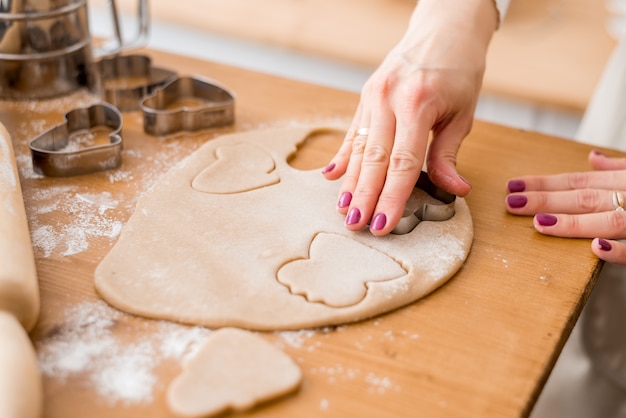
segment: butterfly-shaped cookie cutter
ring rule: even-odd
[[[122,124],[122,116],[117,108],[107,103],[99,103],[86,108],[77,108],[65,114],[65,122],[52,128],[31,140],[29,144],[31,152],[34,171],[45,176],[66,177],[79,175],[116,168],[121,164],[122,138],[121,134]],[[77,135],[84,133],[88,136],[96,128],[106,128],[110,143],[83,147],[72,147],[72,143]]]
[[[163,136],[184,131],[190,132],[215,127],[229,125],[234,122],[234,107],[235,99],[233,93],[211,80],[195,77],[180,77],[155,90],[153,94],[145,98],[141,103],[144,119],[144,132],[151,135]],[[190,104],[180,104],[188,101],[194,102]]]
[[[426,172],[422,171],[416,183],[415,188],[423,190],[430,196],[438,201],[438,203],[427,203],[419,206],[415,211],[406,213],[406,212],[397,225],[392,231],[391,234],[402,235],[411,232],[421,221],[446,221],[453,217],[455,213],[455,206],[456,196],[440,188],[433,183]]]
[[[155,89],[162,86],[176,78],[176,72],[153,66],[151,58],[144,55],[127,55],[104,58],[93,64],[96,70],[92,71],[93,76],[92,87],[99,92],[103,100],[114,105],[122,112],[138,110],[141,102],[145,96],[152,94]]]

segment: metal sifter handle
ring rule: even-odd
[[[112,20],[114,35],[113,39],[108,40],[100,46],[94,50],[94,56],[99,57],[114,55],[126,50],[139,48],[145,46],[148,40],[150,27],[149,6],[148,0],[137,0],[137,32],[134,38],[128,41],[124,41],[116,0],[108,0],[108,5],[111,11]]]

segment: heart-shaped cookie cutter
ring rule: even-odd
[[[34,171],[45,176],[64,177],[79,175],[115,168],[121,164],[122,138],[121,134],[122,124],[122,116],[117,108],[107,103],[99,103],[86,108],[80,108],[72,110],[65,115],[65,122],[50,129],[32,140],[29,145],[31,151]],[[89,135],[97,128],[107,128],[109,140],[107,144],[73,148],[72,141],[83,134]]]
[[[416,210],[406,212],[397,225],[392,231],[392,234],[400,235],[410,233],[421,221],[445,221],[450,219],[455,213],[455,206],[456,196],[445,191],[434,184],[430,179],[427,173],[423,171],[420,174],[415,186],[416,189],[421,189],[433,198],[437,200],[437,203],[428,203],[420,205]]]
[[[126,55],[104,58],[94,64],[95,69],[94,73],[93,88],[100,93],[103,100],[114,105],[121,111],[131,111],[139,109],[140,104],[144,97],[152,94],[155,89],[162,86],[176,78],[176,72],[152,66],[152,61],[150,57],[143,55]]]
[[[155,89],[154,93],[142,101],[141,106],[144,118],[144,131],[150,135],[163,136],[184,131],[192,132],[203,129],[228,125],[234,123],[234,105],[235,99],[233,94],[225,88],[213,81],[197,77],[181,77],[170,82],[162,87]],[[192,105],[180,104],[186,101],[192,101]]]

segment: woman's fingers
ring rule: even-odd
[[[624,185],[626,185],[626,158],[612,158],[598,151],[591,151],[588,160],[595,171],[589,172],[569,173],[545,176],[525,176],[509,180],[507,186],[509,193],[506,198],[505,203],[509,212],[518,215],[534,215],[533,222],[536,231],[546,235],[573,238],[593,238],[591,246],[594,254],[608,262],[626,265],[626,243],[617,241],[626,238],[626,208]]]
[[[395,131],[395,120],[389,112],[380,112],[376,118],[377,122],[370,127],[359,163],[357,158],[352,156],[347,174],[351,174],[353,161],[361,166],[354,169],[354,173],[359,173],[354,184],[352,176],[347,176],[342,185],[341,190],[352,190],[353,196],[347,212],[345,223],[348,230],[359,230],[366,226],[372,217],[374,209],[385,184],[387,180],[387,172],[394,141]]]
[[[626,237],[626,212],[622,211],[611,211],[607,212],[571,215],[567,214],[553,214],[539,213],[534,216],[533,222],[536,230],[542,234],[554,236],[574,238],[587,238],[604,237],[608,239],[621,239]]]
[[[618,241],[601,238],[595,238],[591,245],[593,253],[601,259],[607,262],[626,265],[626,244]]]
[[[609,170],[621,170],[626,169],[626,158],[612,158],[603,153],[599,151],[593,151],[589,152],[588,160],[590,164],[594,170],[604,171]]]
[[[533,215],[540,212],[549,213],[578,214],[611,211],[624,204],[624,192],[610,190],[594,189],[582,189],[578,190],[558,191],[545,192],[541,191],[509,194],[505,200],[506,205],[509,212],[518,215]]]
[[[341,177],[345,173],[349,163],[353,147],[353,142],[357,135],[357,132],[360,127],[369,125],[369,117],[366,118],[362,116],[364,114],[362,101],[358,106],[354,116],[350,127],[346,133],[343,143],[338,151],[326,167],[322,170],[322,174],[329,180],[335,180]]]
[[[508,191],[512,193],[530,191],[560,191],[593,188],[610,190],[619,189],[626,184],[626,170],[608,170],[604,171],[595,171],[575,173],[568,173],[544,176],[526,176],[512,179],[508,181],[507,186]]]
[[[374,235],[381,236],[390,233],[400,220],[404,212],[405,205],[414,189],[422,168],[428,140],[429,128],[432,124],[416,116],[414,124],[399,122],[396,127],[396,133],[390,155],[384,185],[375,206],[370,224],[370,230]]]

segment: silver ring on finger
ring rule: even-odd
[[[367,137],[369,134],[369,128],[363,127],[364,128],[359,128],[357,131],[357,136],[362,136]]]
[[[614,208],[615,211],[624,211],[625,201],[624,196],[621,192],[617,191],[612,191],[612,201]]]

